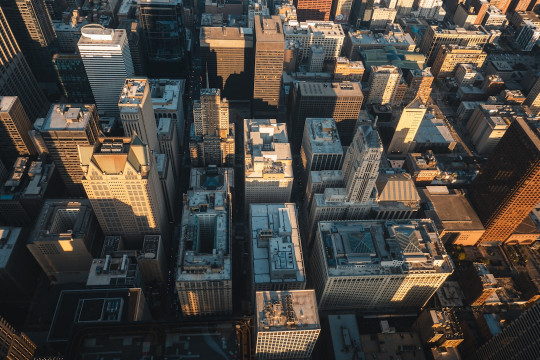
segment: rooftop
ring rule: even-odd
[[[13,250],[16,245],[17,241],[25,241],[23,238],[19,239],[22,229],[18,227],[0,227],[0,269],[5,268],[9,260]],[[21,259],[15,259],[16,262]]]
[[[95,107],[94,105],[82,105],[60,104],[52,104],[42,126],[41,130],[45,131],[52,130],[85,130],[88,125]]]
[[[313,21],[301,22],[299,23],[295,20],[291,20],[283,24],[283,30],[286,36],[297,35],[312,35],[318,37],[320,36],[325,37],[345,37],[342,26],[331,21]]]
[[[448,189],[446,186],[429,186],[424,189],[420,189],[421,196],[427,207],[425,211],[426,216],[432,219],[439,228],[445,229],[445,231],[460,230],[483,230],[484,228],[481,221],[465,196],[462,192]]]
[[[144,99],[145,91],[148,85],[148,80],[145,78],[136,79],[134,78],[128,78],[126,80],[120,96],[119,102],[120,110],[126,110],[126,106],[133,105],[137,105],[141,104]]]
[[[399,68],[415,70],[423,70],[425,67],[425,55],[411,51],[399,49],[389,45],[382,48],[359,50],[366,68],[370,68],[371,66],[384,65],[393,65]]]
[[[398,333],[385,333],[362,335],[360,336],[363,353],[366,359],[375,360],[401,359],[402,360],[424,360],[425,358],[424,352],[419,335],[415,332],[402,332]]]
[[[220,45],[228,47],[245,47],[247,43],[252,46],[254,38],[253,29],[240,27],[217,27],[203,26],[200,30],[200,41],[201,47],[208,46],[215,47],[219,47]]]
[[[320,329],[320,323],[314,290],[293,290],[289,291],[265,291],[256,293],[256,310],[257,332],[288,331],[315,330]]]
[[[11,109],[17,98],[16,96],[0,96],[0,112],[9,112]]]
[[[275,15],[270,17],[267,16],[255,15],[255,33],[257,42],[284,42],[284,38],[282,25],[280,17]]]
[[[21,198],[43,197],[53,174],[55,166],[52,162],[48,163],[41,161],[30,161],[28,157],[17,157],[12,171],[0,188],[0,201],[5,200],[11,200]]]
[[[376,182],[376,186],[378,193],[378,202],[393,202],[397,201],[406,203],[411,202],[415,203],[419,202],[420,198],[410,175],[406,173],[389,174],[385,173],[380,173]]]
[[[33,232],[29,239],[29,243],[34,243],[44,241],[57,241],[65,251],[72,251],[71,239],[84,236],[94,216],[89,200],[85,199],[76,200],[66,199],[48,199],[45,202],[38,218]]]
[[[305,282],[305,273],[300,235],[298,225],[296,205],[292,204],[250,204],[250,224],[253,259],[254,283],[272,283]]]
[[[136,262],[132,260],[126,255],[124,255],[120,258],[114,258],[110,255],[106,255],[105,258],[95,259],[92,262],[90,269],[88,278],[86,283],[87,287],[137,287],[138,266]]]
[[[100,46],[104,45],[117,46],[121,46],[125,43],[127,35],[125,30],[121,29],[112,29],[106,28],[101,25],[95,24],[89,24],[81,27],[81,37],[79,40],[78,45],[79,47],[92,46]]]
[[[347,314],[343,315],[328,315],[328,321],[335,360],[364,360],[361,346],[360,335],[356,318],[354,314]]]
[[[343,154],[343,149],[336,126],[336,124],[333,118],[307,118],[305,124],[308,130],[309,138],[309,143],[311,147],[311,152],[317,154],[317,153],[326,154]]]
[[[378,33],[374,33],[369,30],[365,30],[349,31],[349,37],[353,45],[362,47],[363,46],[375,46],[398,45],[405,46],[408,48],[414,49],[416,45],[410,34],[404,32],[402,28],[397,24],[387,25],[387,28],[384,34]]]
[[[302,96],[334,97],[345,97],[356,96],[363,97],[363,94],[359,82],[299,82],[298,87]]]
[[[191,168],[190,177],[190,188],[194,190],[222,190],[231,192],[230,188],[234,188],[234,168],[227,168],[212,166],[205,168]]]
[[[384,275],[430,272],[437,273],[449,273],[453,272],[453,266],[437,233],[433,222],[427,218],[418,220],[402,220],[386,221],[382,220],[319,222],[318,226],[319,238],[325,251],[327,258],[324,264],[330,276],[351,276]]]
[[[190,190],[184,197],[184,205],[181,226],[181,233],[176,280],[181,281],[226,280],[231,278],[231,263],[230,259],[231,239],[231,225],[230,200],[226,191],[198,191]]]
[[[182,97],[184,93],[186,79],[149,79],[150,89],[154,111],[159,111],[168,110],[177,111],[182,103]]]
[[[293,178],[292,161],[292,156],[285,123],[277,123],[275,119],[245,119],[244,133],[245,161],[246,178],[261,178],[267,176],[280,175],[289,178]]]
[[[451,143],[456,142],[452,134],[449,129],[444,120],[439,118],[435,115],[427,111],[425,115],[421,122],[417,132],[414,139],[414,142],[419,143]]]
[[[141,256],[146,259],[153,259],[157,258],[161,240],[161,236],[159,235],[145,235],[142,248],[141,251]]]

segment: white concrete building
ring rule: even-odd
[[[159,120],[163,118],[169,118],[175,123],[179,146],[183,144],[185,131],[185,118],[183,106],[183,97],[185,89],[185,84],[186,80],[182,79],[149,79],[150,88],[152,101],[156,123],[159,123]]]
[[[85,25],[81,30],[81,37],[78,43],[78,48],[87,74],[97,107],[99,112],[104,112],[113,116],[118,116],[119,112],[118,107],[118,99],[121,93],[126,79],[134,75],[134,69],[127,38],[126,31],[121,29],[107,29],[100,25],[94,24]]]
[[[257,359],[303,359],[310,358],[321,329],[314,290],[292,290],[290,291],[271,291],[257,292],[255,302],[256,323],[255,327],[256,335],[256,345],[255,354]]]
[[[423,307],[453,271],[454,267],[437,233],[435,225],[429,218],[421,220],[404,220],[384,221],[378,220],[319,222],[317,230],[317,234],[311,259],[313,272],[313,278],[320,309],[344,309],[349,308],[367,311],[406,309],[417,310]]]
[[[298,223],[298,214],[295,204],[288,203],[284,204],[250,204],[250,215],[251,250],[252,258],[253,290],[258,291],[296,290],[305,288],[306,279],[301,240]]]
[[[287,203],[290,199],[293,181],[292,156],[285,123],[277,123],[275,119],[244,119],[245,174],[245,200],[246,206],[251,203]]]
[[[300,45],[301,52],[300,59],[308,59],[310,51],[311,45],[321,45],[325,51],[325,60],[332,60],[336,58],[340,55],[343,44],[345,38],[345,34],[341,25],[330,21],[312,21],[304,22],[290,21],[283,24],[283,29],[286,43],[291,41],[295,41]]]
[[[387,152],[396,156],[399,156],[404,158],[411,148],[412,143],[427,110],[427,108],[420,98],[417,97],[409,104],[404,108],[401,115]]]
[[[366,102],[369,104],[376,104],[385,105],[393,103],[395,94],[399,84],[400,84],[402,77],[400,70],[396,66],[390,65],[383,65],[381,66],[372,66],[368,81],[369,87],[369,94]]]

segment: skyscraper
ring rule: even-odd
[[[354,0],[337,0],[333,2],[332,17],[336,23],[348,23]]]
[[[252,203],[289,203],[291,194],[293,181],[292,156],[285,123],[276,123],[276,119],[244,119],[245,177],[245,202],[246,206]]]
[[[479,360],[532,360],[538,357],[540,350],[540,342],[538,342],[538,335],[540,331],[540,321],[538,321],[540,314],[540,303],[536,302],[532,307],[525,311],[515,320],[505,327],[497,334],[488,340],[484,345],[477,349],[475,358]]]
[[[380,160],[382,155],[382,146],[377,131],[367,126],[358,129],[351,145],[347,150],[343,165],[343,174],[347,191],[346,201],[351,202],[355,202],[366,203],[371,197],[379,171]]]
[[[255,115],[273,116],[277,113],[280,96],[282,75],[284,58],[284,37],[280,16],[264,17],[256,14],[255,19],[255,57],[254,80],[253,107],[253,111]]]
[[[149,148],[137,135],[130,138],[100,138],[94,146],[79,146],[79,152],[80,164],[83,174],[82,182],[101,226],[106,235],[121,235],[127,246],[131,248],[141,248],[144,235],[162,235],[163,241],[168,241],[168,226],[166,206],[157,171],[155,158],[150,152]]]
[[[110,116],[119,116],[118,100],[122,91],[126,78],[132,77],[134,72],[130,51],[127,40],[126,31],[121,29],[117,30],[111,29],[107,29],[100,25],[96,24],[85,25],[81,30],[81,37],[78,43],[78,46],[96,103],[99,113],[103,112]]]
[[[403,105],[406,105],[413,101],[418,96],[424,104],[428,103],[432,89],[431,87],[433,82],[434,78],[429,68],[422,70],[418,69],[414,69],[406,71],[404,77],[407,83],[407,88],[403,97],[402,102]]]
[[[148,145],[151,151],[158,152],[159,148],[156,123],[150,91],[150,86],[148,80],[144,78],[127,78],[119,98],[118,106],[120,111],[120,116],[126,137],[131,137],[136,133],[144,144]]]
[[[15,330],[7,321],[0,317],[0,357],[7,359],[28,360],[32,359],[37,346],[26,335]]]
[[[27,247],[52,283],[86,283],[90,266],[94,257],[98,256],[101,249],[103,234],[88,200],[73,201],[73,199],[49,199],[45,203],[38,218],[34,229],[27,243]]]
[[[230,195],[227,190],[200,191],[194,190],[184,195],[184,206],[182,215],[181,230],[177,269],[175,278],[180,304],[183,314],[187,316],[202,315],[222,315],[232,313],[232,286],[231,251],[232,247],[231,208]]]
[[[225,97],[232,99],[240,99],[244,100],[251,99],[252,95],[253,71],[253,55],[254,37],[252,28],[230,27],[201,27],[200,34],[200,40],[201,62],[202,67],[208,71],[210,87],[220,89]]]
[[[292,108],[290,112],[291,135],[294,150],[299,148],[302,141],[302,136],[304,129],[306,118],[334,118],[340,139],[344,146],[348,146],[352,139],[358,117],[364,98],[361,88],[358,82],[299,82],[294,85],[291,104]]]
[[[232,166],[234,161],[234,124],[229,124],[229,102],[225,99],[221,99],[221,93],[219,89],[213,89],[208,88],[200,90],[200,100],[195,100],[193,104],[193,114],[194,120],[192,136],[190,140],[190,151],[192,163],[196,166],[216,165],[221,166],[225,164]]]
[[[11,167],[18,156],[31,155],[37,153],[28,132],[32,129],[32,124],[26,114],[17,96],[0,96],[0,159],[6,166]]]
[[[184,25],[182,21],[183,9],[182,0],[137,0],[140,25],[141,25],[146,41],[147,54],[150,61],[150,73],[156,75],[173,72],[179,74],[181,73],[180,63],[184,57]]]
[[[469,47],[450,44],[441,46],[436,55],[431,71],[434,77],[441,78],[453,76],[459,64],[466,63],[475,64],[478,68],[482,68],[486,58],[487,54],[483,51],[481,47],[475,46],[471,46]]]
[[[306,359],[310,358],[321,329],[314,290],[292,290],[288,291],[261,291],[256,293],[255,306],[256,322],[255,326],[256,336],[256,345],[255,352],[257,359]]]
[[[52,59],[62,90],[63,94],[67,100],[72,103],[94,103],[94,98],[83,62],[81,58],[80,54],[55,54]]]
[[[297,9],[297,13],[298,21],[319,20],[327,21],[330,19],[330,15],[332,6],[332,0],[295,0],[294,3]]]
[[[417,97],[409,104],[404,108],[401,115],[388,149],[388,155],[395,155],[405,157],[409,151],[412,143],[426,112],[427,108],[421,99]]]
[[[343,309],[350,308],[374,311],[405,309],[416,311],[423,307],[453,271],[453,265],[436,231],[435,223],[428,219],[419,220],[396,220],[390,221],[378,220],[356,221],[322,221],[318,223],[312,256],[313,281],[320,309]]]
[[[529,92],[525,101],[524,100],[524,105],[528,105],[532,112],[538,115],[540,114],[540,76],[536,81],[533,86]]]
[[[537,129],[532,128],[524,118],[516,118],[510,126],[495,148],[470,187],[470,195],[471,201],[475,208],[486,229],[478,244],[499,244],[505,241],[529,214],[540,201],[540,190],[538,185],[540,181],[540,139]]]
[[[335,122],[332,118],[307,118],[306,121],[302,141],[302,145],[300,153],[305,172],[327,170],[337,170],[341,169],[343,160],[343,150]]]
[[[18,96],[30,120],[34,121],[38,116],[42,115],[46,112],[48,105],[47,100],[38,86],[37,82],[28,65],[8,24],[3,11],[3,7],[0,8],[0,93],[4,96]]]
[[[2,5],[3,11],[17,41],[34,74],[37,78],[39,82],[54,83],[56,79],[51,60],[54,50],[56,39],[56,34],[50,17],[45,5],[45,0],[3,0]]]
[[[55,164],[59,174],[67,189],[70,195],[77,197],[84,197],[85,195],[81,180],[83,176],[78,155],[78,145],[93,145],[96,141],[100,131],[99,119],[95,105],[83,105],[53,104],[48,114],[43,123],[38,130],[42,137],[46,147]]]
[[[381,66],[372,66],[369,78],[369,85],[370,91],[367,100],[367,104],[376,104],[385,105],[393,103],[397,88],[400,83],[402,76],[398,68],[392,65],[383,65]]]

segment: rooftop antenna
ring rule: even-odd
[[[207,62],[205,62],[206,74],[206,87],[207,89],[211,88],[209,86],[209,80],[208,73]]]
[[[373,121],[372,128],[375,130],[376,129],[378,120],[378,116],[379,115],[375,116],[374,123]]]

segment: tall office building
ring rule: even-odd
[[[470,199],[486,229],[478,244],[499,244],[505,241],[531,212],[540,201],[540,190],[537,186],[540,182],[540,139],[537,129],[532,128],[524,118],[516,118],[510,126],[495,148],[470,187]]]
[[[52,59],[54,67],[58,76],[62,92],[68,102],[73,103],[84,103],[82,104],[94,103],[94,98],[82,59],[81,58],[80,54],[54,54]]]
[[[297,10],[298,21],[320,20],[327,21],[331,18],[330,17],[332,6],[332,0],[295,0],[294,4]]]
[[[31,71],[8,24],[2,7],[0,7],[0,93],[4,96],[18,96],[30,120],[34,121],[38,116],[42,116],[46,111],[48,106],[47,100],[38,86],[37,81]]]
[[[313,272],[313,281],[320,310],[353,308],[368,311],[395,310],[399,309],[416,311],[423,307],[453,271],[453,265],[437,233],[435,225],[429,218],[420,220],[402,220],[386,221],[380,220],[319,222],[311,260]]]
[[[275,116],[277,112],[280,98],[281,85],[284,57],[284,37],[280,16],[265,17],[258,15],[255,18],[255,59],[253,101],[253,111],[255,115]]]
[[[193,101],[193,116],[194,120],[190,143],[190,153],[193,166],[203,166],[214,165],[221,166],[225,164],[232,166],[234,162],[234,124],[229,124],[229,103],[226,98],[221,99],[221,90],[208,88],[200,90],[200,100]]]
[[[78,106],[65,104],[54,104],[51,107],[47,116],[39,127],[38,130],[45,145],[56,166],[58,172],[70,195],[76,197],[84,197],[85,193],[82,184],[83,173],[81,170],[77,147],[80,145],[93,145],[97,140],[100,130],[99,119],[95,105],[82,105]]]
[[[289,203],[291,194],[293,181],[292,156],[287,134],[286,125],[282,123],[276,123],[276,119],[244,119],[245,179],[245,202],[246,206],[252,203]]]
[[[486,343],[476,350],[475,358],[479,360],[533,360],[537,358],[540,353],[540,342],[538,342],[538,338],[540,331],[540,303],[537,302],[524,312],[515,320],[506,326],[497,334],[488,340]]]
[[[339,57],[344,43],[345,35],[342,25],[329,21],[317,21],[301,22],[291,21],[283,24],[284,35],[286,44],[293,41],[299,45],[299,60],[307,60],[310,55],[311,47],[315,45],[324,51],[324,60],[333,60]]]
[[[372,16],[375,0],[355,0],[351,10],[350,23],[358,28],[363,27],[368,27]]]
[[[101,252],[103,234],[88,200],[72,201],[72,199],[46,200],[27,244],[28,248],[52,283],[68,283],[73,282],[86,283],[92,259]]]
[[[427,108],[421,99],[417,97],[409,104],[404,108],[402,112],[390,144],[388,148],[388,154],[403,157],[405,157],[409,151],[414,140],[415,136],[427,110]]]
[[[164,240],[168,242],[168,223],[164,200],[155,159],[147,145],[143,143],[137,135],[130,138],[100,138],[94,146],[79,146],[80,165],[83,175],[82,182],[101,226],[106,235],[121,235],[127,246],[131,248],[140,248],[144,235],[152,235],[161,234]]]
[[[299,149],[302,139],[306,118],[334,118],[340,139],[344,146],[348,146],[352,139],[355,129],[356,123],[364,98],[361,88],[358,82],[345,82],[341,83],[335,82],[330,83],[322,82],[299,82],[294,85],[291,104],[292,108],[290,112],[291,135],[295,149]]]
[[[4,0],[2,3],[3,12],[24,55],[28,62],[33,73],[40,83],[55,83],[56,79],[51,61],[54,50],[56,39],[56,34],[44,0]]]
[[[150,62],[150,73],[154,75],[170,72],[180,74],[181,70],[180,64],[184,57],[185,50],[184,41],[184,25],[182,19],[183,11],[182,0],[137,0],[139,19],[145,37],[147,55]]]
[[[367,104],[378,104],[383,105],[392,104],[399,84],[400,84],[402,77],[400,69],[392,65],[384,65],[380,66],[372,66],[369,78],[369,94],[367,98]]]
[[[0,96],[0,159],[6,166],[10,167],[15,161],[17,157],[36,154],[36,150],[28,133],[32,128],[32,123],[28,118],[18,97],[14,96]]]
[[[428,103],[432,89],[432,85],[434,78],[429,68],[427,68],[423,70],[418,69],[414,69],[406,71],[404,77],[407,83],[407,88],[403,97],[402,102],[403,105],[406,105],[413,101],[418,96],[424,104]]]
[[[455,75],[458,65],[466,63],[475,65],[481,69],[487,56],[487,55],[482,49],[482,47],[474,46],[469,47],[449,44],[441,46],[437,54],[432,67],[431,68],[431,72],[435,78],[439,78],[450,77]]]
[[[530,110],[535,114],[540,115],[540,76],[536,81],[531,89],[528,94],[523,104],[529,106]]]
[[[427,27],[426,31],[422,39],[420,46],[420,52],[426,55],[426,64],[429,66],[433,65],[436,57],[440,49],[443,45],[448,45],[452,44],[462,46],[470,47],[475,45],[481,48],[487,43],[491,36],[492,35],[481,26],[477,27],[473,26],[467,30],[461,27],[451,28],[446,28],[436,25],[432,25]]]
[[[147,72],[146,55],[146,45],[144,39],[144,35],[140,24],[137,20],[131,19],[125,19],[120,22],[118,29],[124,29],[126,32],[134,69],[134,76],[146,76]]]
[[[23,333],[16,330],[4,319],[0,316],[0,356],[5,359],[10,360],[31,360],[37,347],[32,341],[32,340]]]
[[[223,315],[232,313],[232,275],[231,252],[232,246],[231,207],[230,196],[228,192],[223,190],[214,190],[212,191],[189,191],[184,196],[184,208],[182,217],[177,269],[175,279],[182,312],[185,316],[204,315]]]
[[[364,203],[368,202],[372,194],[379,171],[380,162],[383,151],[379,136],[376,130],[367,126],[365,126],[358,129],[345,157],[343,167],[343,174],[347,191],[346,201]]]
[[[126,136],[131,138],[134,134],[138,135],[144,144],[148,145],[150,150],[154,152],[158,152],[159,148],[156,122],[154,114],[149,82],[146,78],[127,78],[119,98],[118,105],[123,128]]]
[[[149,79],[151,90],[152,101],[155,117],[158,124],[161,118],[170,118],[176,127],[179,145],[184,143],[185,125],[186,122],[183,107],[183,97],[185,89],[185,79]]]
[[[206,27],[201,27],[200,36],[201,65],[204,70],[208,72],[210,87],[220,89],[225,97],[236,100],[248,100],[252,98],[253,57],[254,37],[252,28],[232,27]]]
[[[92,90],[96,103],[99,112],[112,116],[119,116],[118,103],[118,99],[122,91],[126,78],[132,77],[134,73],[133,65],[127,39],[126,31],[121,29],[107,29],[100,25],[96,24],[85,25],[81,30],[81,37],[78,43],[78,47]]]
[[[159,146],[159,152],[165,155],[169,162],[176,181],[179,181],[181,169],[181,157],[176,126],[175,122],[169,118],[160,118],[157,129],[157,135]]]
[[[296,290],[305,288],[306,282],[306,277],[298,219],[298,214],[295,204],[289,203],[287,204],[251,204],[249,210],[251,242],[253,289],[257,291]]]
[[[335,122],[332,118],[308,118],[306,121],[302,141],[302,145],[300,153],[305,172],[328,170],[338,170],[342,168],[343,156],[343,150]]]
[[[332,17],[336,23],[348,23],[354,1],[355,0],[337,0],[333,2],[332,13]]]
[[[310,359],[321,329],[314,290],[291,290],[289,291],[261,291],[256,293],[255,302],[256,324],[255,323],[256,339],[255,356],[259,359]]]

